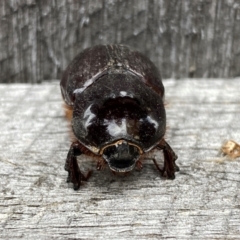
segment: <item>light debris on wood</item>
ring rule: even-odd
[[[236,159],[234,158],[240,157],[240,145],[236,142],[232,140],[227,140],[229,141],[225,142],[221,148],[222,152],[226,155],[230,157],[232,159]]]

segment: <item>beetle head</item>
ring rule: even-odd
[[[120,140],[113,144],[109,145],[102,150],[102,155],[108,164],[111,170],[115,171],[116,172],[126,172],[130,171],[134,168],[136,163],[140,156],[142,151],[138,146],[130,143],[124,140]]]

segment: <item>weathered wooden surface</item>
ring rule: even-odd
[[[0,0],[0,82],[38,82],[44,79],[53,79],[60,78],[62,71],[73,57],[84,48],[98,44],[122,43],[133,47],[147,55],[160,69],[164,69],[163,77],[181,78],[186,77],[233,77],[240,76],[240,0],[133,0],[129,1],[123,0],[50,0],[46,1],[28,0]]]
[[[240,93],[240,79],[232,80],[185,80],[179,81],[169,80],[163,81],[166,88],[167,113],[169,129],[166,138],[179,156],[178,164],[181,170],[173,181],[161,179],[152,162],[147,159],[141,172],[136,170],[124,177],[115,176],[107,168],[100,172],[94,170],[93,176],[82,187],[79,191],[74,191],[66,182],[67,172],[63,169],[66,156],[70,143],[68,137],[67,125],[63,116],[59,87],[57,82],[47,83],[40,85],[0,85],[1,112],[0,119],[1,132],[0,137],[1,150],[0,155],[0,224],[0,238],[45,239],[55,238],[66,239],[216,239],[240,239],[240,159],[230,161],[219,154],[219,150],[224,140],[233,139],[240,143]],[[82,169],[95,168],[95,163],[81,156],[79,160]],[[160,162],[163,155],[156,153]]]

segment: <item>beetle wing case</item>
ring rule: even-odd
[[[142,148],[144,152],[148,151],[154,147],[164,135],[166,126],[166,122],[165,111],[162,99],[157,93],[153,91],[134,74],[125,71],[121,73],[111,73],[100,77],[97,81],[84,91],[78,93],[76,90],[72,124],[74,133],[78,140],[91,150],[96,148],[99,149],[112,142],[122,139],[135,143]]]
[[[61,81],[60,85],[63,98],[67,104],[72,106],[74,101],[74,92],[77,88],[79,91],[83,91],[97,80],[103,75],[108,73],[112,69],[117,69],[121,68],[140,76],[139,80],[145,83],[149,87],[159,94],[162,98],[164,95],[164,88],[161,80],[161,76],[158,70],[155,66],[149,59],[139,52],[131,50],[129,47],[122,45],[98,45],[91,48],[86,49],[75,57],[74,59],[64,72]]]

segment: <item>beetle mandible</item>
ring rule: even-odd
[[[166,117],[164,105],[164,87],[161,80],[160,72],[152,62],[140,52],[131,50],[129,47],[122,45],[98,45],[91,48],[88,48],[76,56],[64,72],[60,83],[62,95],[67,107],[67,114],[72,126],[72,132],[74,137],[65,164],[65,170],[68,171],[68,182],[72,182],[75,190],[79,188],[82,180],[87,180],[90,174],[86,176],[81,172],[77,162],[77,156],[83,154],[93,155],[98,157],[97,169],[100,170],[104,164],[108,164],[109,168],[115,172],[129,172],[136,166],[140,168],[142,159],[144,158],[145,154],[155,149],[163,150],[164,160],[164,166],[162,170],[153,158],[154,163],[161,174],[167,178],[171,179],[175,179],[175,172],[179,170],[175,162],[178,157],[165,140],[164,137],[166,130]]]

